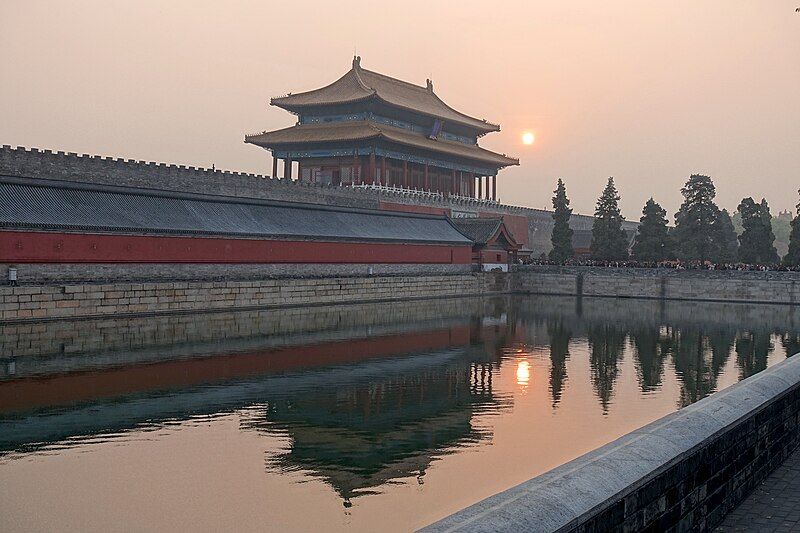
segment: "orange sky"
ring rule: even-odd
[[[336,2],[84,1],[62,2],[3,0],[0,9],[0,143],[267,173],[271,171],[269,153],[243,143],[243,134],[292,125],[294,116],[267,105],[270,97],[315,88],[333,81],[348,69],[355,49],[362,58],[362,66],[423,85],[430,76],[440,97],[459,110],[501,124],[502,131],[482,138],[483,146],[521,158],[522,166],[501,172],[498,191],[503,202],[538,207],[548,206],[556,177],[564,177],[576,211],[590,213],[608,175],[616,176],[626,217],[638,219],[643,202],[652,195],[672,213],[680,203],[679,188],[691,172],[708,173],[716,180],[720,205],[733,210],[743,196],[767,197],[774,211],[794,207],[800,182],[800,17],[798,0],[675,0],[668,2],[551,0],[489,3],[477,1]],[[538,136],[534,146],[522,146],[521,134],[529,129]]]

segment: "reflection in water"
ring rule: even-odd
[[[550,360],[551,364],[549,389],[552,397],[552,403],[553,407],[557,406],[561,399],[563,389],[567,380],[567,362],[569,358],[569,344],[572,333],[570,329],[563,320],[555,320],[548,323],[548,332],[550,339]]]
[[[607,324],[596,324],[590,326],[587,335],[590,352],[590,359],[593,388],[599,399],[604,413],[607,413],[613,394],[614,385],[617,378],[621,359],[627,333],[618,329],[615,325]]]
[[[636,359],[637,377],[640,388],[643,393],[650,393],[658,389],[661,383],[664,371],[664,365],[672,347],[671,338],[663,329],[648,327],[639,327],[631,330],[630,335],[631,342],[634,348],[634,355]]]
[[[517,363],[517,368],[516,372],[517,384],[522,386],[526,386],[530,379],[530,362],[523,360]]]
[[[737,361],[740,371],[740,379],[744,379],[757,373],[763,370],[767,367],[767,357],[774,347],[769,333],[760,331],[742,333],[736,340],[735,347],[737,357]]]
[[[400,369],[366,380],[355,380],[340,387],[328,387],[272,399],[247,414],[242,425],[244,429],[290,436],[292,446],[286,451],[267,458],[267,464],[271,471],[301,470],[323,479],[335,489],[348,507],[352,497],[379,492],[377,488],[394,479],[416,476],[421,480],[432,460],[451,449],[471,445],[491,436],[488,429],[472,425],[473,417],[478,413],[499,409],[505,402],[493,393],[491,380],[492,362],[477,354],[467,358],[463,353],[453,353],[451,357],[439,359],[434,366],[425,361],[413,367]]]
[[[272,487],[266,516],[285,515],[285,527],[314,528],[290,495],[299,481],[309,486],[303,505],[315,505],[326,528],[371,529],[396,509],[408,510],[391,518],[401,530],[426,524],[451,509],[507,487],[750,375],[800,350],[800,335],[793,309],[783,307],[552,297],[461,299],[125,319],[0,326],[0,353],[7,357],[0,366],[0,470],[14,489],[3,505],[47,504],[24,490],[24,479],[55,488],[68,477],[59,469],[71,450],[92,450],[98,457],[110,452],[114,443],[126,443],[127,454],[157,443],[168,445],[190,427],[214,427],[231,451],[226,460],[235,463],[234,443],[253,437],[260,443],[259,468]],[[333,494],[352,521],[338,522],[323,511],[326,494]],[[113,470],[92,472],[145,492],[136,482]],[[18,468],[24,457],[41,467],[35,478]],[[212,489],[217,475],[200,470]],[[403,492],[402,486],[414,486],[418,492]],[[160,487],[167,502],[172,491]],[[258,483],[245,488],[258,493]]]
[[[681,383],[681,392],[680,407],[685,406],[695,402],[716,390],[718,377],[728,352],[722,352],[723,358],[717,357],[717,353],[712,350],[708,335],[701,329],[689,327],[673,332],[673,360],[676,371]]]
[[[784,332],[781,336],[781,343],[785,350],[787,358],[795,354],[800,353],[800,333],[796,333]]]

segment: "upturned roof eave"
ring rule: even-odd
[[[285,102],[286,97],[278,97],[270,99],[270,105],[283,109],[294,114],[298,114],[305,110],[321,107],[350,104],[363,102],[373,99],[379,101],[387,106],[407,112],[414,113],[436,119],[441,120],[445,123],[454,123],[464,127],[470,128],[478,131],[480,136],[490,133],[501,131],[500,125],[495,124],[465,115],[447,106],[453,112],[464,116],[466,120],[458,121],[433,114],[411,107],[398,105],[383,98],[377,93],[373,93],[359,98],[335,101],[307,103],[289,103]]]
[[[476,148],[483,152],[491,155],[493,159],[486,159],[474,157],[464,154],[455,154],[446,150],[440,150],[433,146],[427,147],[421,147],[417,144],[389,135],[377,128],[372,134],[343,139],[343,142],[371,140],[379,138],[387,142],[394,143],[413,148],[420,148],[431,151],[436,152],[482,164],[490,164],[499,168],[519,165],[519,160],[478,147]],[[246,135],[244,142],[248,144],[252,144],[264,148],[283,148],[295,145],[310,144],[321,144],[333,141],[327,140],[301,141],[269,141],[259,140],[259,137],[273,133],[286,131],[298,127],[298,125],[262,134]],[[503,161],[497,161],[500,157]]]
[[[291,97],[279,97],[271,98],[270,105],[281,108],[294,114],[297,114],[304,110],[316,107],[320,107],[340,105],[363,102],[375,97],[374,93],[357,98],[353,98],[339,101],[333,100],[322,103],[318,102],[310,103],[289,103],[284,101]]]

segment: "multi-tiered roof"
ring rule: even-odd
[[[356,56],[350,70],[336,81],[320,89],[273,98],[271,104],[300,116],[298,123],[288,128],[246,136],[245,142],[272,150],[274,157],[302,161],[308,158],[333,157],[350,155],[387,157],[396,162],[412,163],[451,172],[468,173],[472,176],[494,176],[501,167],[519,164],[518,160],[481,148],[477,143],[478,138],[487,133],[499,131],[499,126],[457,111],[446,104],[437,96],[430,80],[422,87],[362,68]]]

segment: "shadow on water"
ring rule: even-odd
[[[99,444],[189,421],[236,414],[240,431],[286,438],[286,447],[265,457],[267,472],[300,472],[331,485],[347,507],[355,496],[380,492],[382,486],[411,478],[420,483],[435,460],[492,439],[492,417],[501,417],[514,405],[514,390],[497,386],[499,372],[522,346],[542,347],[549,356],[548,392],[553,410],[584,385],[569,378],[569,365],[587,365],[591,395],[605,416],[616,409],[615,392],[626,353],[633,357],[636,385],[643,397],[659,393],[666,378],[674,377],[680,388],[676,408],[691,404],[716,390],[732,356],[740,380],[764,369],[779,348],[788,356],[800,351],[797,311],[790,307],[554,297],[471,298],[173,316],[0,325],[0,460],[10,461],[34,453],[48,453],[83,444]]]

